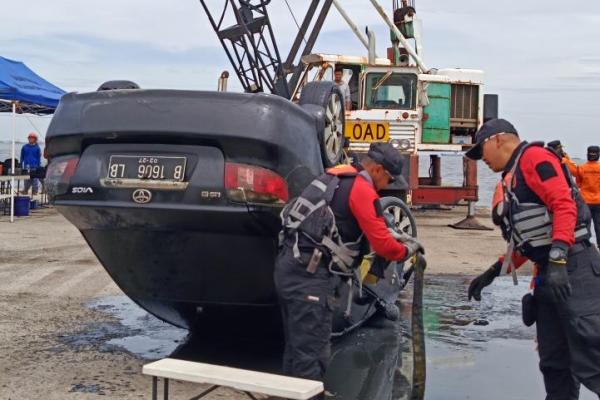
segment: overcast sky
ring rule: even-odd
[[[583,157],[588,144],[600,144],[600,103],[597,98],[600,94],[600,0],[574,0],[567,2],[555,0],[488,1],[474,0],[417,0],[416,8],[424,26],[424,55],[427,65],[438,68],[457,67],[483,69],[486,74],[485,92],[500,94],[500,114],[513,122],[523,137],[529,140],[561,139],[573,156]],[[30,0],[3,4],[3,33],[0,39],[0,55],[25,62],[39,74],[65,90],[82,92],[96,89],[104,81],[114,79],[130,79],[147,88],[215,89],[220,71],[231,68],[197,0],[104,0],[100,1],[62,0]],[[314,51],[362,55],[366,53],[333,8]],[[362,29],[366,24],[377,32],[379,54],[385,54],[389,34],[368,0],[339,0]],[[287,50],[297,30],[283,0],[272,0],[271,12],[282,53]],[[49,118],[19,119],[18,136],[25,137],[35,124],[44,134]],[[10,138],[10,119],[4,114],[0,119],[0,140]],[[301,19],[309,0],[289,0],[297,18]],[[389,7],[392,1],[382,0],[384,6]],[[221,5],[224,0],[209,0]]]

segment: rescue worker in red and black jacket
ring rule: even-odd
[[[285,373],[292,376],[316,380],[323,380],[330,355],[330,338],[332,329],[333,305],[337,301],[334,295],[340,275],[351,275],[353,270],[358,267],[362,258],[368,251],[369,245],[376,254],[390,261],[404,260],[423,248],[415,241],[409,241],[403,244],[394,239],[386,225],[377,192],[395,180],[402,173],[402,160],[397,150],[387,143],[373,143],[358,167],[345,165],[332,168],[312,182],[299,197],[288,204],[282,213],[283,229],[280,238],[281,247],[275,265],[274,279],[282,311],[285,339],[283,367]]]
[[[568,172],[555,152],[544,148],[542,143],[521,142],[515,128],[507,120],[495,119],[485,123],[476,134],[476,144],[465,156],[475,160],[481,159],[495,172],[502,172],[503,177],[496,195],[492,214],[494,221],[502,230],[503,236],[509,243],[507,254],[486,271],[471,282],[468,292],[469,298],[481,299],[481,291],[502,273],[513,271],[528,259],[535,263],[533,301],[529,303],[528,320],[536,324],[541,371],[543,375],[548,400],[579,399],[579,382],[600,396],[600,253],[590,242],[590,214]]]

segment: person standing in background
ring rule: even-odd
[[[37,142],[38,138],[37,133],[31,132],[28,136],[28,143],[24,145],[21,150],[21,164],[23,169],[35,170],[41,166],[41,149]],[[41,184],[40,179],[35,178],[25,181],[23,194],[27,194],[31,186],[33,186],[32,194],[38,194]]]
[[[600,146],[589,146],[587,150],[587,162],[578,166],[563,152],[563,161],[567,166],[572,175],[575,177],[583,198],[585,202],[588,206],[591,212],[593,221],[597,245],[600,249],[600,164],[599,160],[600,156]]]
[[[335,67],[334,76],[334,81],[339,88],[342,93],[345,109],[345,111],[350,111],[352,108],[352,103],[350,90],[348,85],[343,79],[343,69]]]
[[[547,147],[552,150],[562,159],[565,157],[564,149],[560,140],[554,140],[547,143]]]

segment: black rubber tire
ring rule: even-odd
[[[409,206],[400,199],[396,197],[383,197],[380,201],[384,214],[389,213],[394,216],[394,225],[393,229],[406,233],[414,237],[417,237],[417,227],[415,219],[410,210]]]
[[[330,168],[340,163],[343,155],[345,115],[343,96],[339,88],[334,82],[328,81],[317,81],[306,84],[302,89],[299,103],[300,106],[309,104],[320,106],[325,110],[324,115],[325,120],[323,125],[324,129],[318,133],[322,160],[325,167]]]

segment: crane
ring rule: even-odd
[[[267,9],[272,0],[221,0],[217,7],[214,0],[199,0],[229,60],[245,91],[251,93],[268,92],[290,99],[292,92],[299,80],[302,70],[300,58],[311,52],[334,0],[311,0],[310,4],[287,56],[283,59],[280,52]]]

